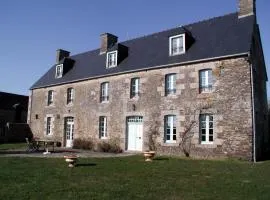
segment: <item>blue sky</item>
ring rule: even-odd
[[[32,84],[36,81],[55,63],[56,49],[61,48],[70,51],[72,55],[98,48],[100,43],[100,33],[109,32],[118,36],[120,41],[138,37],[182,25],[214,17],[223,15],[237,11],[238,4],[238,0],[203,0],[205,1],[191,0],[187,1],[183,0],[136,0],[132,1],[122,0],[109,1],[91,0],[48,0],[44,1],[32,0],[10,0],[8,1],[0,1],[0,91],[23,94],[27,95]],[[269,24],[270,16],[270,0],[257,0],[257,14],[260,27],[263,46],[266,64],[268,68],[268,76],[270,73],[270,28]],[[268,94],[270,94],[270,85],[268,82]]]

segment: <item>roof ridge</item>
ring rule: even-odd
[[[153,33],[152,33],[142,36],[136,38],[128,39],[130,40],[121,41],[120,43],[130,42],[131,41],[144,38],[147,37],[148,37],[158,34],[169,31],[173,30],[177,28],[190,26],[200,23],[206,22],[211,20],[215,20],[216,19],[225,17],[230,15],[237,14],[237,12],[232,12],[234,13],[230,13],[219,16],[213,17],[206,19],[200,21],[192,22],[189,24],[178,26],[177,26],[173,28],[164,29],[164,30]]]
[[[179,26],[177,26],[173,28],[164,29],[164,30],[148,34],[127,40],[121,41],[117,43],[123,43],[121,44],[125,43],[130,42],[140,39],[141,39],[152,36],[165,32],[170,31],[177,28],[190,26],[200,23],[206,22],[212,20],[216,20],[216,19],[225,17],[230,15],[237,14],[237,12],[232,12],[234,13],[230,13],[219,16],[213,17],[199,21],[193,22],[185,25]],[[71,57],[76,56],[88,53],[99,50],[101,48],[97,48],[95,49],[83,52],[76,54],[75,54],[69,57]]]

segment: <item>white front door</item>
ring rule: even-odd
[[[142,147],[143,129],[143,118],[138,116],[133,116],[135,117],[129,117],[127,120],[127,133],[128,143],[127,141],[128,146],[127,149],[129,150],[138,151],[142,151]]]
[[[68,117],[66,118],[65,127],[66,143],[66,147],[71,147],[73,146],[73,142],[74,128],[74,118],[72,117]]]

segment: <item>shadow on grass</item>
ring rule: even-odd
[[[12,150],[14,151],[6,150],[0,150],[0,154],[2,155],[13,154],[28,154],[33,153],[44,152],[42,151],[34,151],[20,150]]]
[[[157,157],[152,160],[158,161],[169,160],[169,158],[165,157]]]
[[[75,167],[86,167],[95,166],[98,164],[92,163],[80,163],[75,165],[77,166]]]
[[[0,151],[0,155],[4,155],[21,154],[35,154],[39,153],[41,154],[46,150],[42,148],[38,149],[40,150],[26,150],[28,149],[22,150],[17,150],[1,149]],[[50,149],[48,150],[52,153],[60,153],[64,155],[66,153],[79,153],[79,151],[67,149],[57,149],[53,151],[54,150]]]

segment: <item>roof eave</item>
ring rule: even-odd
[[[177,65],[181,65],[193,64],[203,62],[213,61],[215,60],[226,59],[230,58],[243,57],[247,56],[248,57],[250,52],[249,51],[247,52],[223,56],[209,58],[201,59],[190,61],[181,62],[169,64],[155,66],[151,67],[143,68],[136,70],[132,70],[116,73],[109,74],[105,75],[89,77],[89,78],[78,79],[70,81],[63,82],[54,84],[50,84],[38,87],[31,87],[30,90],[32,90],[42,88],[55,86],[73,83],[81,81],[83,81],[100,78],[118,75],[123,74],[136,72],[141,71],[156,69],[168,67],[172,67]]]

